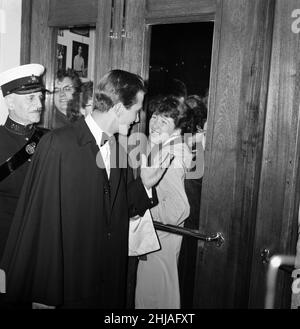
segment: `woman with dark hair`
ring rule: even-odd
[[[172,79],[168,79],[165,84],[164,87],[164,94],[165,96],[169,96],[169,95],[177,97],[180,101],[184,101],[186,99],[187,95],[187,88],[184,82],[178,79],[174,78]]]
[[[191,163],[192,157],[190,150],[183,139],[183,135],[189,126],[188,122],[187,107],[175,97],[170,96],[155,99],[155,103],[150,105],[156,108],[151,118],[149,125],[149,144],[151,152],[147,158],[155,164],[167,154],[174,156],[172,163],[156,187],[157,195],[159,202],[157,206],[153,207],[150,211],[154,221],[158,221],[164,224],[169,224],[183,226],[184,220],[189,216],[190,208],[184,187],[184,181],[186,173]],[[180,249],[182,237],[178,235],[160,231],[156,231],[162,248],[161,249],[147,255],[145,260],[140,259],[138,266],[137,275],[135,306],[137,308],[176,309],[180,308],[180,302],[178,276],[177,269],[177,261]]]
[[[57,77],[55,81],[54,96],[54,101],[55,109],[54,118],[52,126],[53,129],[59,128],[69,124],[78,120],[82,115],[80,111],[80,103],[81,81],[77,73],[71,69],[65,70],[59,70],[57,73]]]

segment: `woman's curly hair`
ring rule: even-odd
[[[166,117],[172,118],[174,121],[175,129],[181,129],[181,133],[182,135],[186,133],[190,132],[190,128],[192,125],[190,121],[193,119],[189,110],[188,106],[183,102],[179,100],[176,96],[171,95],[169,96],[161,96],[153,98],[149,103],[149,111],[154,114],[158,115],[162,115]]]
[[[81,87],[82,83],[80,78],[78,74],[72,69],[68,68],[67,70],[62,69],[57,71],[57,79],[60,81],[67,77],[71,79],[74,90],[72,101],[71,99],[68,103],[66,115],[70,122],[72,122],[77,121],[79,117],[83,116],[82,115],[80,111],[81,105]]]
[[[157,96],[153,98],[149,102],[148,109],[150,113],[154,113],[158,115],[163,115],[171,118],[174,120],[175,128],[181,129],[181,134],[189,133],[193,134],[197,132],[199,126],[202,130],[207,116],[207,111],[206,107],[199,96],[195,95],[190,96],[183,102],[179,100],[176,96],[172,95],[170,96]]]

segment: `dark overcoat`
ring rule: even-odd
[[[125,301],[128,243],[128,231],[129,217],[138,214],[143,215],[146,209],[154,205],[153,200],[149,199],[140,179],[134,180],[131,169],[112,168],[109,181],[105,169],[100,169],[96,162],[99,149],[93,136],[84,120],[79,121],[67,127],[53,131],[42,138],[35,154],[24,184],[1,265],[7,273],[7,296],[9,301],[31,301],[59,307],[70,307],[123,308]],[[112,148],[113,155],[118,148],[116,142]]]

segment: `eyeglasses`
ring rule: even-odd
[[[54,93],[60,93],[65,92],[63,93],[70,92],[74,92],[74,87],[72,86],[66,86],[62,88],[55,87],[54,89]]]
[[[151,118],[153,124],[154,121],[155,123],[161,125],[159,126],[165,125],[163,126],[168,126],[173,125],[171,124],[175,121],[170,117],[167,117],[163,115],[161,115],[153,114]]]

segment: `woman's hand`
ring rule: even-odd
[[[141,176],[140,174],[143,183],[146,188],[149,189],[156,185],[160,180],[171,163],[174,157],[174,156],[168,153],[165,157],[158,165],[150,166],[147,165],[147,158],[145,154],[141,154]]]

